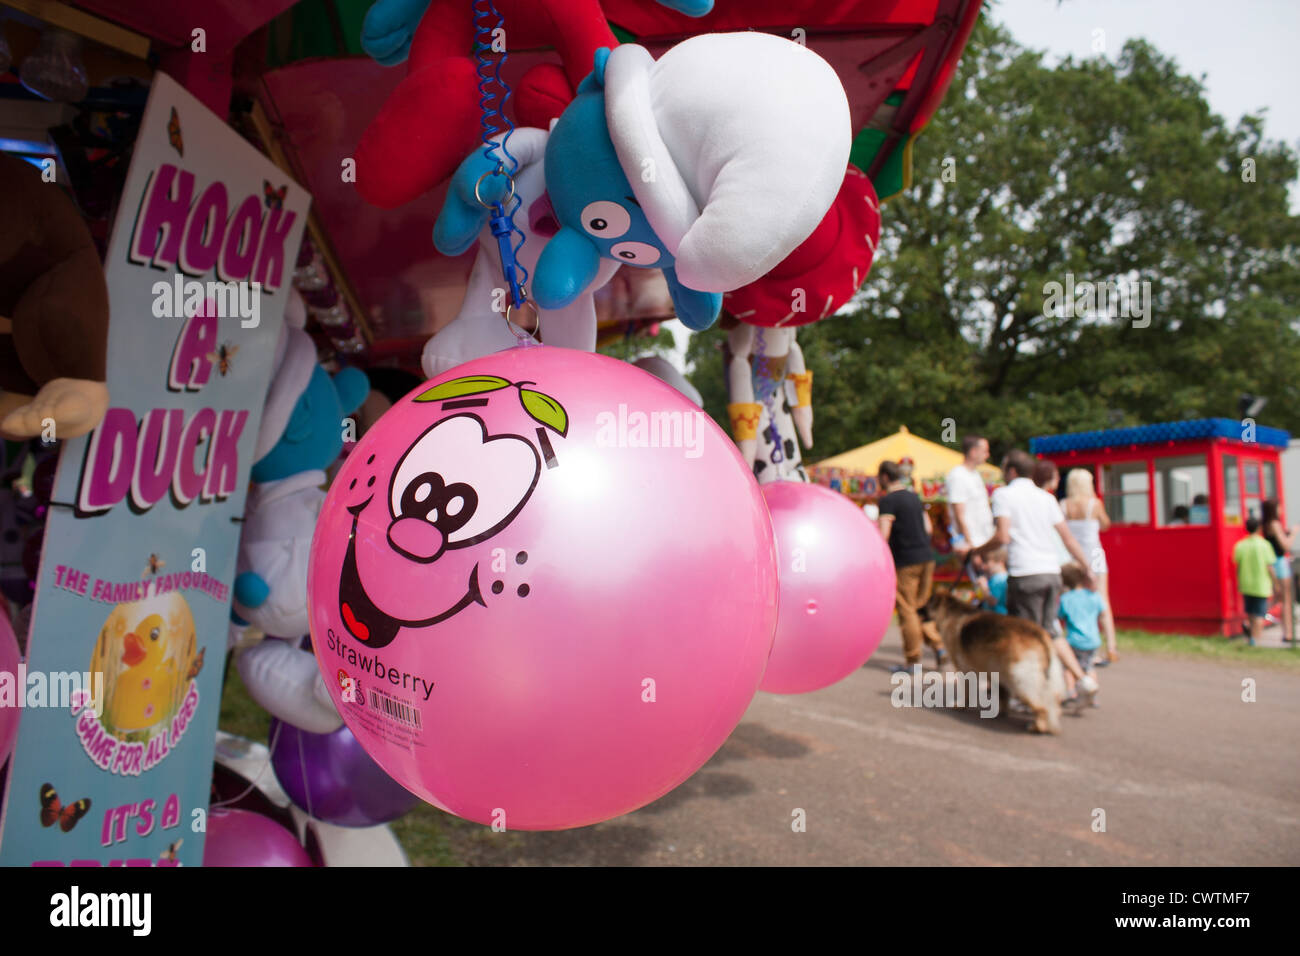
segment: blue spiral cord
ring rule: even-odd
[[[473,14],[475,37],[474,49],[481,116],[483,151],[485,158],[496,165],[498,172],[513,178],[518,169],[518,162],[508,150],[508,139],[515,128],[504,111],[512,91],[501,75],[501,69],[509,55],[504,49],[499,57],[491,57],[493,31],[503,26],[503,18],[491,0],[470,0]],[[524,286],[528,278],[528,270],[516,259],[526,237],[514,222],[515,213],[522,207],[522,198],[515,194],[512,199],[507,199],[508,209],[500,202],[492,204],[491,231],[498,241],[505,277],[510,287],[512,302],[516,307],[522,305],[526,297]],[[492,139],[504,130],[504,134],[499,144]],[[512,237],[518,235],[518,241],[512,244]]]

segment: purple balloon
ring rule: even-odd
[[[273,718],[269,738],[273,742],[272,765],[277,779],[294,804],[318,820],[344,827],[368,827],[390,822],[406,814],[419,802],[418,798],[392,779],[366,752],[346,725],[329,734],[312,734]]]
[[[208,815],[203,865],[213,867],[312,867],[313,863],[306,851],[291,832],[270,818],[245,809],[213,809]]]

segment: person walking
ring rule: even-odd
[[[962,440],[963,461],[952,468],[946,476],[945,491],[951,518],[949,529],[953,552],[964,560],[970,551],[985,543],[993,535],[994,525],[989,496],[984,479],[977,469],[989,459],[989,446],[986,438],[978,435],[967,435]]]
[[[1097,682],[1083,672],[1057,621],[1062,586],[1061,569],[1056,546],[1056,536],[1064,544],[1067,552],[1083,568],[1084,584],[1091,587],[1092,579],[1086,556],[1070,531],[1056,498],[1033,483],[1035,461],[1026,451],[1015,449],[1004,458],[1003,471],[1009,483],[995,491],[991,502],[996,531],[990,540],[972,552],[973,557],[981,557],[999,547],[1006,547],[1008,552],[1008,614],[1035,622],[1048,632],[1063,664],[1078,681],[1081,690],[1090,695],[1097,691]]]
[[[1273,548],[1264,536],[1262,522],[1253,515],[1246,520],[1246,536],[1238,542],[1234,548],[1232,560],[1237,569],[1238,583],[1248,624],[1249,643],[1254,646],[1262,632],[1264,619],[1268,612],[1268,605],[1278,583],[1275,570],[1276,560]]]
[[[1041,459],[1035,462],[1032,477],[1033,483],[1038,487],[1052,496],[1059,503],[1057,492],[1060,482],[1060,475],[1057,466],[1049,460]],[[1057,564],[1062,567],[1072,562],[1072,557],[1066,549],[1063,540],[1058,536],[1053,536],[1052,541],[1056,552]]]
[[[879,501],[878,528],[889,545],[896,569],[896,604],[904,646],[905,664],[893,667],[893,671],[911,670],[921,664],[925,644],[935,650],[937,664],[943,660],[942,642],[934,623],[922,619],[921,614],[931,595],[935,562],[930,540],[932,524],[919,497],[912,488],[910,478],[896,462],[884,461],[879,467],[879,484],[886,493]]]
[[[1279,503],[1275,498],[1261,503],[1261,521],[1263,534],[1272,546],[1275,556],[1275,574],[1281,593],[1283,613],[1282,619],[1285,642],[1295,644],[1293,607],[1294,601],[1290,553],[1295,541],[1295,529],[1287,529],[1279,517]]]
[[[1101,620],[1107,648],[1107,662],[1119,661],[1114,620],[1108,589],[1109,574],[1105,551],[1100,542],[1100,532],[1108,530],[1111,522],[1100,499],[1096,496],[1092,470],[1085,468],[1074,468],[1069,472],[1066,482],[1066,495],[1062,509],[1069,529],[1091,560],[1085,567],[1091,571],[1095,581],[1094,589],[1101,598],[1106,611]]]

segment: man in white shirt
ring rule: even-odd
[[[994,532],[994,521],[986,485],[978,469],[989,458],[989,444],[983,436],[966,435],[962,444],[964,460],[949,472],[946,479],[946,495],[952,518],[949,528],[954,552],[963,558],[973,549],[982,545],[992,537]]]
[[[1008,578],[1007,601],[1008,613],[1037,623],[1054,636],[1053,643],[1065,667],[1073,673],[1086,693],[1095,691],[1095,682],[1085,677],[1057,622],[1062,583],[1056,542],[1057,536],[1085,574],[1085,586],[1091,586],[1090,563],[1068,527],[1056,497],[1032,483],[1034,460],[1028,453],[1017,449],[1007,455],[1002,468],[1009,484],[995,490],[991,507],[996,529],[988,541],[970,552],[972,561],[1001,546],[1008,550]]]

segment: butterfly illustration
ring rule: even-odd
[[[287,195],[288,184],[282,185],[278,190],[274,189],[268,181],[264,180],[264,199],[265,203],[268,208],[282,208],[285,199]]]
[[[203,668],[206,648],[203,648],[191,663],[186,675],[186,680],[190,680],[196,678]]]
[[[183,158],[183,142],[181,128],[178,114],[176,109],[172,106],[167,128],[169,142],[177,151]]]
[[[208,360],[218,366],[219,373],[224,377],[230,372],[232,365],[232,359],[239,350],[239,346],[233,346],[228,344],[219,345],[217,349],[207,355]]]
[[[155,552],[149,555],[148,563],[141,576],[146,577],[152,575],[157,575],[165,563]]]
[[[43,827],[50,827],[57,821],[63,832],[69,832],[89,810],[91,803],[90,798],[84,798],[67,806],[63,806],[53,786],[46,782],[40,789],[39,796],[41,806],[40,817]]]
[[[170,846],[159,854],[159,859],[166,860],[175,860],[177,856],[177,852],[183,843],[183,838],[177,840],[169,845]]]

